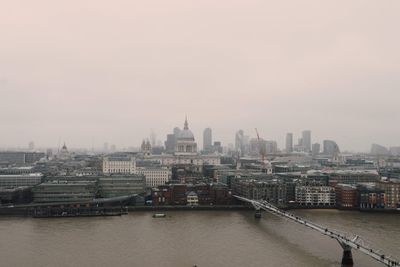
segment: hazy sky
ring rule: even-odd
[[[92,139],[98,148],[106,141],[117,146],[139,146],[143,137],[148,137],[153,128],[162,142],[174,126],[183,126],[185,113],[200,146],[204,127],[212,127],[215,139],[233,144],[235,130],[242,128],[248,135],[255,136],[254,128],[258,127],[261,137],[277,140],[282,148],[286,131],[294,132],[296,139],[303,129],[313,130],[313,142],[334,138],[342,149],[367,151],[374,142],[389,146],[400,145],[399,105],[400,101],[400,0],[279,1],[191,0],[148,1],[120,0],[106,1],[2,0],[0,4],[0,146],[26,146],[31,139],[39,146],[57,146],[60,139],[72,147],[91,147]]]

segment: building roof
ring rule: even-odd
[[[183,130],[179,132],[177,140],[189,140],[193,141],[195,140],[192,131],[189,130],[187,118],[186,117],[184,125],[184,129]]]

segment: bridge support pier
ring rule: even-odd
[[[262,217],[261,210],[260,208],[256,208],[254,216],[256,219],[260,219]]]
[[[353,267],[354,263],[353,260],[351,247],[346,244],[339,242],[339,243],[343,249],[343,254],[341,263],[341,267]]]

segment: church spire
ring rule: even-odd
[[[184,130],[188,130],[189,129],[188,126],[187,116],[185,117]]]

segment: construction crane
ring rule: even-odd
[[[263,145],[259,135],[258,129],[256,127],[255,129],[257,136],[259,148],[259,152],[261,157],[261,172],[266,172],[265,160],[266,152]]]

